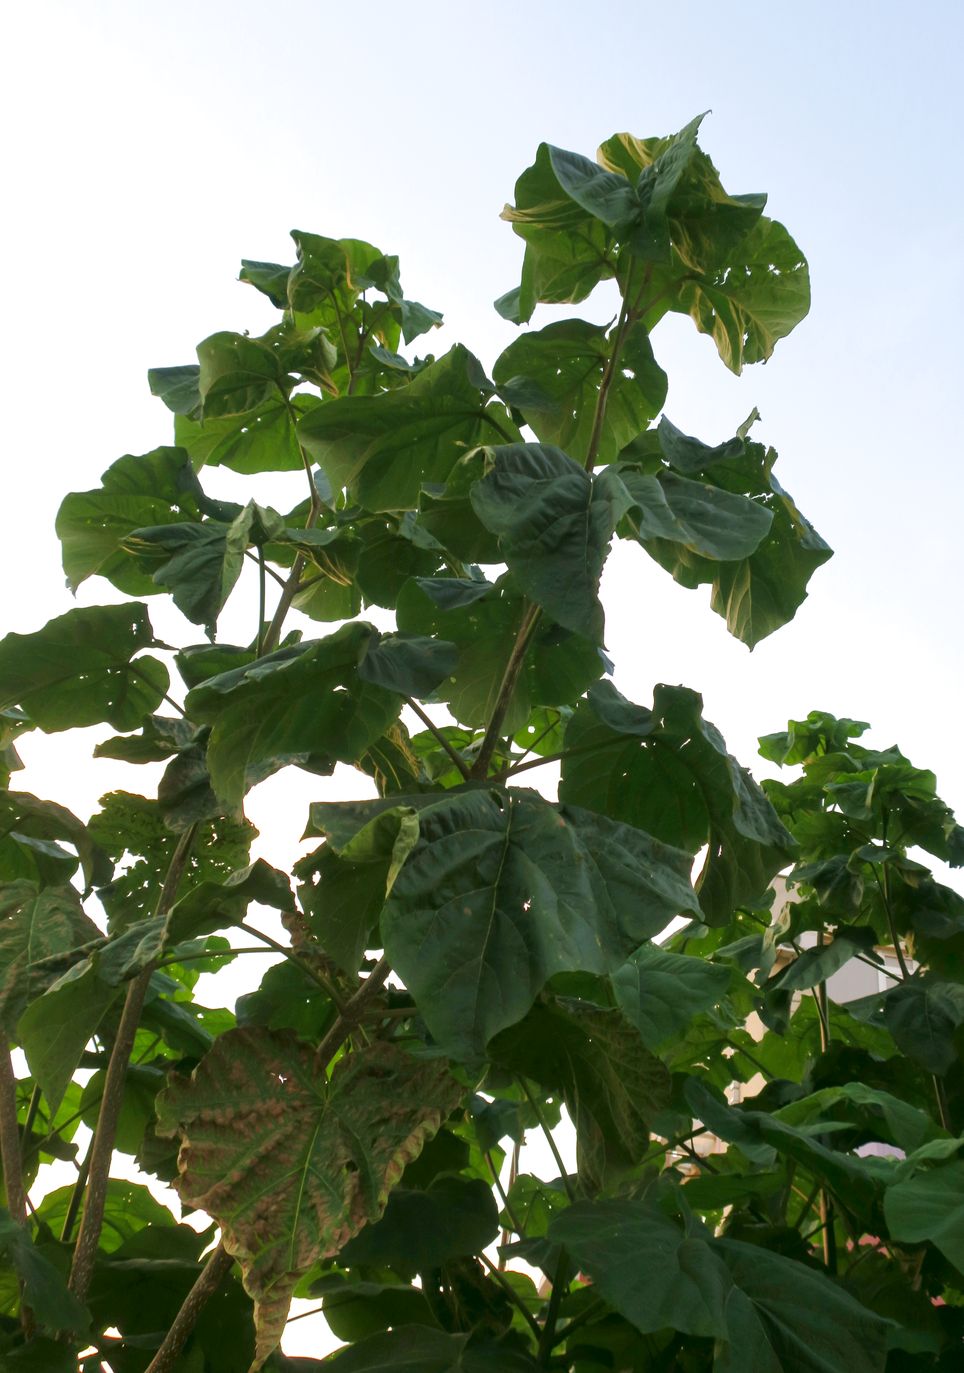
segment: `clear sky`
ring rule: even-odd
[[[961,681],[961,326],[964,286],[960,79],[964,8],[957,0],[855,3],[538,3],[340,5],[242,0],[91,0],[83,5],[39,1],[8,8],[3,23],[3,239],[4,537],[0,544],[4,631],[32,629],[68,608],[52,521],[64,492],[93,487],[114,458],[170,441],[169,413],[147,393],[146,368],[191,361],[195,343],[218,328],[259,330],[268,320],[258,296],[235,282],[240,257],[290,261],[289,228],[365,238],[400,256],[407,293],[446,313],[447,329],[429,344],[437,352],[460,339],[489,364],[514,335],[489,302],[518,281],[522,245],[497,215],[541,139],[589,154],[610,133],[667,134],[708,108],[701,138],[731,192],[769,191],[768,213],[785,222],[811,261],[813,311],[768,363],[733,379],[688,320],[672,316],[654,335],[655,352],[671,376],[667,412],[677,425],[713,443],[725,438],[756,404],[764,420],[754,433],[780,450],[779,477],[837,554],[813,579],[810,597],[793,622],[749,654],[706,607],[707,592],[680,590],[637,547],[617,550],[604,589],[617,686],[644,703],[655,681],[682,682],[703,692],[707,711],[744,763],[754,764],[755,738],[816,707],[872,721],[876,744],[899,743],[917,764],[934,768],[945,799],[964,811]],[[90,737],[28,740],[22,784],[88,813],[109,786],[139,787],[145,776],[119,764],[86,769]],[[268,785],[254,815],[271,841],[270,813],[320,794],[319,780],[285,774]],[[109,584],[92,580],[79,593],[82,604],[116,599]],[[608,315],[610,298],[546,314]]]

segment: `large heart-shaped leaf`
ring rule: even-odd
[[[612,974],[612,983],[617,1003],[627,1018],[636,1028],[645,1045],[654,1049],[685,1030],[692,1018],[716,1005],[726,993],[731,979],[730,971],[699,956],[685,956],[669,952],[652,944],[644,944],[624,965]]]
[[[395,1047],[379,1043],[339,1060],[328,1083],[311,1050],[289,1033],[240,1028],[222,1035],[188,1081],[177,1082],[158,1098],[159,1131],[181,1136],[179,1193],[184,1200],[213,1216],[221,1226],[223,1243],[241,1264],[246,1289],[254,1299],[258,1334],[254,1368],[259,1368],[280,1340],[295,1282],[315,1263],[338,1252],[353,1235],[382,1214],[392,1187],[459,1099],[460,1089],[441,1063],[413,1061]]]
[[[696,909],[688,878],[690,858],[638,830],[573,807],[559,809],[532,792],[477,790],[453,795],[419,812],[420,839],[397,877],[382,918],[382,932],[389,957],[415,999],[436,1040],[455,1058],[477,1059],[493,1035],[522,1018],[553,973],[576,970],[607,972],[619,966],[630,952],[679,913]]]

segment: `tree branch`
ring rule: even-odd
[[[173,1321],[155,1355],[144,1373],[169,1373],[174,1367],[187,1340],[192,1332],[205,1305],[218,1289],[233,1264],[233,1258],[220,1243],[212,1253]]]
[[[526,654],[541,613],[540,607],[529,604],[523,614],[514,644],[505,669],[492,715],[476,760],[470,771],[470,777],[486,779],[488,767],[501,735],[502,725],[523,666]]]
[[[16,1080],[4,1030],[4,1042],[0,1050],[0,1155],[8,1209],[13,1220],[21,1226],[26,1222],[26,1196],[23,1181],[20,1135],[17,1118]]]
[[[354,994],[343,1007],[338,1018],[325,1035],[319,1045],[315,1056],[318,1063],[324,1065],[328,1063],[360,1020],[367,1005],[381,989],[391,970],[390,962],[383,956],[376,964],[369,975]]]
[[[129,985],[122,1014],[106,1071],[99,1115],[89,1158],[89,1178],[85,1205],[70,1275],[70,1289],[83,1301],[86,1297],[91,1281],[102,1228],[114,1145],[123,1098],[127,1071],[144,1003],[154,969],[152,964],[143,970]],[[186,867],[197,828],[196,824],[181,835],[171,860],[157,904],[156,915],[164,914],[173,903]]]

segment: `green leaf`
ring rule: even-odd
[[[582,465],[587,461],[594,432],[601,382],[615,342],[605,327],[577,319],[556,322],[539,331],[528,332],[509,345],[493,366],[493,376],[504,397],[522,413],[541,442],[556,445]],[[628,330],[620,345],[619,366],[615,369],[607,393],[595,459],[597,465],[609,462],[657,416],[666,398],[667,376],[655,361],[647,332],[640,324]],[[530,389],[514,399],[522,384]]]
[[[166,912],[165,943],[172,945],[229,927],[243,917],[249,903],[254,902],[288,912],[294,908],[294,899],[286,876],[259,857],[253,864],[230,874],[221,883],[205,881],[197,885]]]
[[[415,808],[395,803],[396,797],[388,805],[342,843],[336,839],[299,861],[294,870],[303,881],[298,895],[307,912],[309,928],[323,947],[348,974],[355,974],[368,944],[369,938],[398,873],[418,840],[419,822]],[[312,804],[306,836],[331,833],[328,827],[339,808],[338,804]],[[426,804],[435,799],[426,796]]]
[[[577,203],[562,185],[553,167],[553,151],[545,142],[538,147],[535,163],[520,176],[515,187],[515,206],[506,206],[502,215],[526,243],[521,287],[496,303],[500,313],[516,323],[528,322],[538,301],[553,303],[576,302],[585,299],[599,282],[613,276],[615,269],[610,253],[613,243],[612,231],[603,222]]]
[[[560,799],[592,809],[655,835],[658,839],[693,853],[708,844],[707,856],[696,885],[704,918],[711,924],[727,924],[736,905],[763,895],[771,878],[792,859],[795,843],[748,772],[729,755],[718,731],[701,716],[702,697],[682,687],[656,686],[652,711],[631,704],[607,682],[591,687],[587,700],[577,706],[566,732]]]
[[[0,709],[18,704],[43,731],[52,732],[106,722],[119,730],[132,730],[157,707],[170,682],[167,670],[160,660],[145,656],[130,661],[140,650],[156,643],[145,605],[135,603],[113,606],[96,606],[73,610],[48,622],[43,629],[26,635],[11,632],[0,643]]]
[[[697,1227],[686,1232],[649,1202],[622,1200],[577,1203],[552,1221],[550,1238],[566,1247],[609,1303],[644,1333],[666,1328],[719,1340],[715,1366],[729,1373],[752,1368],[755,1373],[884,1373],[888,1322],[878,1317],[820,1273],[773,1252],[730,1239],[714,1240]],[[638,1255],[647,1255],[646,1265],[640,1265]]]
[[[337,761],[355,762],[399,714],[401,697],[362,680],[357,670],[374,630],[358,622],[339,630],[328,638],[281,649],[258,661],[208,679],[189,693],[185,705],[190,717],[212,725],[207,758],[213,787],[228,807],[239,807],[244,796],[246,770],[269,761],[278,766],[308,759],[315,771]]]
[[[717,562],[749,558],[758,548],[771,528],[773,517],[770,511],[739,494],[731,494],[706,483],[693,481],[667,471],[657,476],[647,475],[620,467],[619,475],[634,504],[626,522],[633,535],[645,547],[654,540],[678,544],[691,553]]]
[[[200,370],[196,363],[174,367],[149,369],[147,376],[151,393],[160,398],[175,415],[200,415],[201,401],[199,390],[199,378]]]
[[[459,344],[418,374],[406,388],[371,397],[346,396],[325,404],[304,417],[299,424],[299,437],[306,450],[324,469],[336,491],[348,487],[351,499],[371,511],[411,510],[417,508],[423,483],[444,483],[459,457],[501,428],[511,438],[515,436],[505,410],[488,404],[492,392],[477,360]]]
[[[395,633],[371,640],[358,668],[359,676],[366,682],[402,696],[423,698],[430,695],[455,668],[457,661],[456,645],[432,637]]]
[[[31,1074],[40,1086],[50,1111],[56,1111],[79,1064],[85,1048],[119,996],[119,987],[112,987],[100,979],[90,958],[73,967],[27,1007],[17,1026],[17,1035],[25,1053]]]
[[[672,308],[690,314],[700,332],[711,336],[725,365],[738,376],[744,365],[768,360],[777,341],[789,334],[810,310],[809,268],[805,257],[782,224],[762,216],[741,244],[729,254],[726,262],[715,270],[684,278]]]
[[[175,421],[175,438],[180,447],[188,452],[195,471],[204,466],[224,466],[241,474],[250,475],[268,471],[295,471],[303,469],[303,461],[296,428],[297,420],[321,403],[311,394],[296,394],[285,400],[271,396],[252,409],[238,415],[193,417],[189,415],[178,415]]]
[[[317,1041],[333,1022],[335,1007],[321,995],[318,986],[298,964],[286,959],[270,967],[264,975],[258,989],[239,997],[236,1006],[237,1023],[241,1027],[263,1026],[272,1030],[292,1030],[304,1041]]]
[[[85,913],[73,888],[68,886],[39,890],[33,882],[19,881],[0,885],[0,1025],[10,1038],[17,1022],[28,1005],[34,1001],[81,957],[80,948],[102,938],[101,931]]]
[[[681,433],[664,417],[658,427],[656,451],[649,435],[643,456],[644,475],[626,473],[623,478],[638,501],[638,518],[629,517],[622,530],[638,538],[650,555],[683,585],[692,588],[704,583],[712,584],[711,607],[726,619],[728,631],[751,647],[791,619],[805,598],[810,576],[833,554],[773,475],[777,452],[742,438],[711,448]],[[663,511],[653,483],[657,479],[672,509]],[[690,477],[700,474],[702,483],[689,484]],[[624,455],[628,459],[637,455],[632,445]],[[659,468],[661,458],[674,472]],[[676,529],[672,517],[678,516],[682,525]]]
[[[336,1355],[330,1364],[335,1373],[524,1373],[537,1367],[529,1359],[514,1350],[495,1345],[468,1344],[469,1335],[450,1334],[422,1325],[405,1325],[370,1336]]]
[[[651,944],[644,944],[626,963],[612,974],[612,984],[617,1003],[625,1016],[636,1028],[644,1044],[653,1050],[683,1032],[695,1017],[717,1005],[727,992],[731,978],[729,970],[697,956],[684,956],[668,952]]]
[[[23,1285],[23,1300],[43,1327],[54,1333],[63,1330],[80,1332],[87,1328],[90,1318],[86,1307],[68,1290],[66,1280],[33,1243],[27,1230],[15,1223],[5,1209],[0,1208],[0,1251],[14,1269]]]
[[[597,155],[599,164],[613,171],[619,172],[636,184],[637,221],[629,238],[633,255],[647,261],[669,261],[671,236],[681,237],[680,215],[692,210],[694,198],[699,205],[699,197],[676,195],[680,188],[688,189],[693,186],[692,164],[699,159],[708,164],[705,155],[697,154],[696,136],[704,115],[699,115],[677,134],[661,139],[641,140],[627,134],[615,135],[601,146]]]
[[[117,1178],[108,1179],[103,1226],[99,1244],[100,1251],[114,1253],[131,1238],[149,1228],[175,1228],[175,1218],[167,1208],[157,1201],[146,1186]],[[57,1235],[61,1233],[75,1187],[68,1185],[47,1193],[37,1208],[37,1219]]]
[[[351,1236],[382,1214],[392,1185],[458,1101],[460,1091],[442,1064],[414,1062],[393,1046],[378,1044],[349,1055],[336,1064],[329,1084],[320,1076],[312,1052],[287,1033],[238,1029],[221,1036],[189,1081],[177,1082],[158,1098],[159,1133],[182,1135],[179,1190],[182,1199],[209,1212],[221,1225],[223,1244],[240,1262],[246,1289],[254,1300],[258,1335],[255,1368],[260,1366],[279,1341],[297,1279],[320,1259],[336,1254]]]
[[[436,697],[446,702],[456,719],[471,727],[485,727],[491,717],[501,687],[504,669],[526,610],[525,600],[510,578],[501,578],[497,583],[447,578],[417,578],[406,584],[399,597],[397,615],[399,629],[411,633],[433,635],[455,644],[459,658],[448,678],[437,686]],[[572,702],[605,671],[606,661],[591,642],[567,632],[544,615],[536,628],[504,721],[507,732],[524,728],[535,705],[556,706]]]
[[[367,1226],[344,1247],[338,1260],[348,1266],[392,1267],[405,1276],[428,1272],[455,1257],[474,1255],[485,1248],[498,1234],[498,1211],[490,1187],[481,1180],[442,1176],[434,1180],[426,1190],[414,1190],[399,1186],[391,1194],[381,1220]]]
[[[964,1022],[964,985],[923,977],[903,982],[887,992],[883,1002],[885,1024],[901,1050],[932,1073],[944,1075],[959,1061],[955,1040],[956,1031]]]
[[[958,1160],[919,1174],[888,1188],[884,1200],[884,1211],[890,1234],[900,1242],[918,1244],[926,1241],[933,1243],[960,1272],[964,1273],[964,1160]]]
[[[22,874],[5,871],[5,849],[8,844],[33,846],[39,864],[43,845],[48,841],[61,841],[71,844],[82,866],[86,885],[101,884],[111,878],[112,866],[106,856],[92,838],[86,826],[67,809],[53,802],[42,800],[26,792],[0,790],[0,833],[6,836],[0,843],[0,877],[5,881]],[[59,882],[42,881],[42,885],[60,885],[77,867],[71,858],[70,869]],[[33,877],[33,872],[22,875]]]
[[[593,479],[559,449],[536,444],[517,444],[488,449],[486,475],[471,490],[472,507],[484,525],[497,536],[504,558],[523,591],[547,610],[560,625],[594,643],[603,642],[603,610],[598,598],[599,581],[615,527],[630,506],[630,498],[618,477],[608,471]]]
[[[187,456],[181,448],[160,448],[142,456],[122,456],[101,475],[102,488],[68,494],[60,505],[55,528],[62,545],[63,568],[72,591],[91,575],[103,576],[128,595],[139,596],[157,593],[157,587],[150,575],[140,571],[123,547],[123,541],[135,528],[182,523],[197,518],[198,512],[193,488],[185,478],[190,469]]]
[[[551,975],[572,970],[607,972],[620,965],[631,950],[682,911],[696,909],[687,878],[690,859],[637,830],[573,808],[557,809],[532,792],[477,791],[451,795],[419,813],[420,840],[400,871],[381,919],[387,954],[415,1000],[434,1037],[450,1056],[472,1060],[482,1054],[490,1037],[523,1017]]]
[[[205,418],[237,415],[252,410],[274,393],[281,383],[283,373],[277,357],[271,349],[259,340],[225,331],[212,335],[197,346],[199,364],[198,389],[201,401],[201,413]]]

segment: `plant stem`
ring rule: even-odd
[[[130,984],[106,1072],[99,1114],[89,1157],[89,1179],[85,1205],[70,1275],[70,1290],[83,1301],[86,1297],[92,1278],[103,1222],[113,1150],[123,1098],[127,1071],[144,1003],[153,973],[153,965],[149,965]],[[174,902],[187,864],[197,829],[196,824],[182,833],[171,860],[156,907],[156,915],[164,914]]]
[[[16,1080],[8,1047],[5,1041],[0,1050],[0,1155],[8,1209],[12,1219],[21,1226],[26,1222],[26,1197],[23,1180],[19,1125],[17,1119]]]
[[[583,1326],[595,1316],[606,1304],[602,1298],[596,1298],[590,1302],[580,1314],[574,1318],[560,1331],[554,1337],[553,1346],[563,1342],[571,1335],[574,1330]]]
[[[60,1238],[61,1243],[69,1244],[72,1238],[74,1226],[81,1207],[89,1174],[94,1141],[92,1136],[85,1158],[79,1168],[77,1177],[75,1181],[62,1227]]]
[[[233,1259],[220,1243],[210,1257],[174,1319],[154,1357],[144,1373],[169,1373],[173,1368],[205,1305],[218,1289],[232,1266]]]
[[[624,296],[615,329],[611,350],[604,369],[597,398],[585,465],[586,470],[591,473],[595,465],[600,444],[610,388],[615,374],[626,333],[632,319],[632,314]]]
[[[564,1249],[560,1253],[552,1283],[552,1289],[547,1312],[540,1339],[537,1358],[538,1363],[543,1367],[548,1366],[550,1355],[555,1342],[555,1331],[564,1290],[568,1290],[569,1285],[565,1277],[568,1266],[568,1260]]]
[[[258,552],[259,584],[259,595],[258,626],[256,644],[256,657],[262,657],[265,625],[266,573],[263,549],[259,547]]]
[[[512,650],[508,659],[490,721],[476,760],[470,772],[472,778],[486,779],[489,765],[500,737],[503,722],[522,669],[527,651],[541,613],[540,607],[530,604],[524,611]]]
[[[264,636],[261,653],[267,656],[277,648],[286,616],[299,589],[301,574],[308,560],[303,553],[297,552],[288,576],[285,580],[272,620]],[[318,521],[323,507],[315,486],[310,462],[299,440],[299,449],[309,485],[310,495],[309,513],[304,526],[305,530],[311,530]],[[289,398],[285,396],[285,402],[294,421],[293,409]]]
[[[540,1127],[546,1139],[551,1152],[559,1170],[560,1177],[570,1203],[576,1199],[569,1176],[543,1112],[541,1105],[536,1099],[530,1089],[524,1077],[518,1075],[517,1080],[524,1093],[529,1104],[536,1116]]]
[[[433,735],[465,780],[469,779],[469,767],[461,755],[444,735],[440,729],[414,699],[406,697],[406,703],[419,719]]]
[[[510,1203],[498,1171],[495,1167],[490,1150],[485,1150],[483,1156],[501,1200],[505,1211],[513,1228],[513,1232],[520,1237],[524,1237],[524,1233]]]
[[[296,966],[311,980],[323,990],[339,1012],[343,1010],[344,1003],[337,991],[327,978],[312,967],[295,953],[293,949],[280,943],[244,921],[239,921],[237,926],[281,955]]]
[[[535,1318],[521,1297],[512,1286],[503,1273],[484,1252],[480,1252],[479,1257],[486,1268],[525,1319],[537,1342],[541,1339],[542,1332]]]
[[[381,989],[391,971],[391,965],[384,955],[376,964],[367,978],[342,1008],[338,1018],[322,1039],[315,1056],[318,1063],[326,1065],[358,1023],[367,1005]]]
[[[279,586],[283,588],[286,580],[269,565],[265,562],[264,569],[266,574],[274,579]],[[256,563],[264,560],[258,554],[254,554],[250,550],[246,550],[245,557]]]

